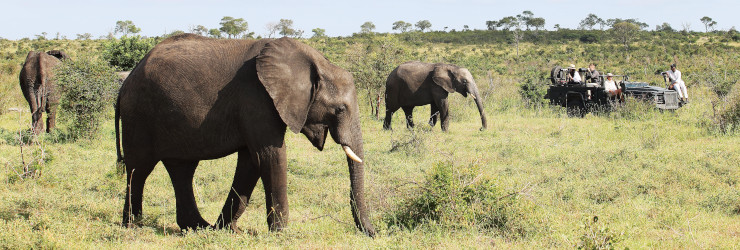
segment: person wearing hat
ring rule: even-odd
[[[670,65],[670,70],[665,72],[667,77],[669,78],[670,84],[669,89],[674,89],[678,94],[682,101],[687,102],[688,100],[688,96],[687,89],[684,82],[681,78],[681,72],[676,68],[676,64],[675,63]]]
[[[623,95],[622,94],[622,90],[617,87],[616,83],[613,79],[613,74],[611,73],[606,74],[607,78],[604,82],[604,85],[605,91],[609,96],[610,97],[615,97],[619,98],[620,101],[624,101]]]
[[[581,79],[580,75],[577,71],[574,64],[570,64],[568,68],[569,71],[567,76],[569,83],[581,83],[582,80]]]

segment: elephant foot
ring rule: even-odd
[[[208,222],[201,218],[201,219],[195,221],[189,222],[178,222],[178,226],[179,226],[181,230],[197,230],[209,228],[214,228]]]

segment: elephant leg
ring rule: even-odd
[[[46,108],[47,117],[46,122],[46,131],[47,133],[51,132],[51,130],[55,128],[56,112],[56,106],[49,105],[47,101]]]
[[[170,159],[168,160],[163,160],[165,167],[169,174],[174,188],[176,199],[176,216],[178,226],[182,229],[196,229],[208,227],[211,225],[203,219],[197,207],[193,191],[193,177],[199,161],[185,160],[176,160]]]
[[[127,184],[125,202],[124,204],[122,225],[126,227],[132,227],[135,221],[141,218],[142,214],[142,207],[143,191],[146,180],[156,165],[157,161],[155,160],[138,160],[134,157],[130,157],[126,159]]]
[[[237,226],[237,221],[244,211],[250,200],[251,195],[260,176],[259,168],[253,164],[252,159],[249,152],[245,150],[238,152],[238,160],[234,178],[231,189],[221,213],[215,225],[218,228],[229,228],[238,233],[240,232]]]
[[[42,120],[42,110],[39,108],[38,108],[32,112],[32,122],[33,132],[34,134],[38,134],[42,131],[44,126],[41,120]]]
[[[398,107],[394,108],[387,108],[386,111],[386,115],[384,121],[383,128],[387,130],[390,130],[391,128],[391,123],[393,114],[398,110]]]
[[[436,125],[439,115],[439,108],[433,103],[429,106],[431,106],[431,111],[429,123],[430,126],[433,127]]]
[[[287,166],[286,151],[284,142],[279,144],[280,148],[273,145],[267,147],[257,152],[260,166],[262,180],[266,196],[266,204],[267,222],[271,231],[278,231],[287,228],[289,215],[287,195]]]
[[[442,99],[435,100],[435,104],[436,104],[438,109],[441,122],[441,130],[446,132],[449,126],[449,113],[448,100],[445,98]]]
[[[407,128],[411,129],[412,128],[414,127],[413,116],[413,112],[414,106],[406,106],[401,108],[403,109],[406,118],[407,124]]]

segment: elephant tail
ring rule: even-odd
[[[120,94],[119,94],[116,100],[115,109],[115,116],[114,120],[115,126],[116,141],[117,163],[118,166],[124,166],[124,160],[123,156],[121,152],[120,135],[120,127],[119,123],[120,115]]]

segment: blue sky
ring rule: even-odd
[[[531,10],[536,17],[543,17],[546,21],[546,28],[551,30],[556,23],[567,28],[576,28],[579,22],[589,14],[593,13],[604,19],[613,18],[636,18],[650,25],[650,29],[666,21],[675,29],[680,29],[688,23],[692,30],[705,30],[699,19],[704,16],[709,16],[717,22],[717,29],[725,30],[737,25],[740,30],[740,16],[737,12],[740,6],[737,0],[618,0],[607,1],[567,0],[545,0],[541,1],[521,0],[382,0],[359,1],[313,0],[306,1],[288,0],[238,1],[234,0],[136,0],[130,1],[108,0],[3,0],[0,4],[3,10],[0,16],[0,37],[10,39],[33,38],[45,31],[50,39],[58,34],[74,39],[77,34],[90,33],[95,38],[106,35],[113,30],[117,20],[130,20],[141,29],[141,34],[147,36],[157,36],[177,30],[187,31],[198,24],[211,28],[218,28],[220,19],[224,16],[243,18],[248,22],[249,31],[266,36],[266,24],[283,19],[293,19],[295,28],[305,31],[304,36],[309,37],[313,28],[324,28],[329,36],[347,36],[359,31],[362,24],[368,20],[376,25],[376,32],[391,32],[392,23],[399,20],[414,23],[420,20],[430,20],[433,30],[441,30],[445,27],[460,30],[467,24],[472,29],[485,29],[485,21],[518,14],[525,10]]]

